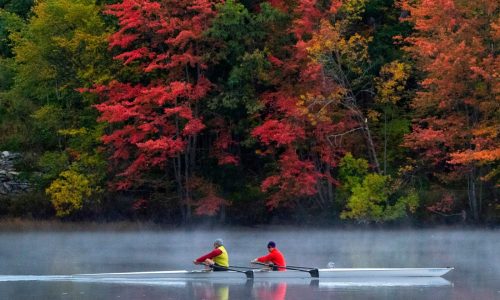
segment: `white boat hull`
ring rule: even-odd
[[[319,279],[338,278],[376,278],[389,277],[393,278],[400,277],[440,277],[454,269],[452,268],[336,268],[334,269],[319,269]],[[74,278],[90,278],[123,279],[156,279],[181,280],[192,279],[194,280],[205,279],[209,280],[214,279],[235,279],[248,277],[245,273],[232,271],[216,272],[194,271],[179,270],[179,271],[130,272],[124,273],[77,274],[70,277]],[[254,270],[253,275],[254,279],[273,279],[302,278],[307,279],[313,277],[308,272],[288,270],[284,272],[278,272]]]

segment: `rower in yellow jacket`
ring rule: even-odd
[[[226,271],[229,266],[229,259],[227,251],[223,245],[223,239],[216,239],[213,244],[214,250],[200,257],[193,261],[194,264],[204,264],[208,267],[212,268],[215,271]]]

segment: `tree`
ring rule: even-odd
[[[369,110],[368,115],[372,122],[380,122],[381,140],[383,140],[383,174],[395,173],[388,170],[390,166],[396,167],[400,165],[404,162],[404,154],[405,148],[398,146],[403,142],[404,134],[409,133],[410,127],[410,121],[408,117],[410,109],[408,103],[409,94],[408,91],[408,83],[410,76],[411,66],[407,63],[400,61],[393,61],[382,66],[378,77],[374,78],[376,94],[373,109]]]
[[[380,173],[380,169],[375,142],[368,121],[367,110],[368,106],[366,102],[371,100],[374,94],[372,86],[373,76],[370,72],[372,65],[369,55],[369,44],[372,40],[371,36],[362,35],[354,29],[357,24],[361,19],[365,9],[366,1],[334,1],[330,10],[335,16],[332,22],[323,20],[319,30],[313,37],[312,42],[308,49],[309,53],[314,60],[321,65],[326,78],[331,86],[332,94],[323,99],[314,100],[323,107],[331,106],[335,111],[345,111],[345,117],[344,122],[350,125],[345,132],[332,134],[332,138],[337,140],[341,139],[347,134],[351,134],[356,131],[360,131],[363,135],[367,150],[367,155],[375,171]]]
[[[487,189],[494,192],[498,170],[499,150],[498,121],[500,116],[499,103],[500,82],[498,82],[500,61],[498,57],[499,27],[499,5],[497,1],[402,1],[402,7],[410,14],[405,20],[414,24],[415,33],[405,39],[408,46],[404,49],[411,54],[422,73],[421,88],[413,100],[413,106],[416,112],[412,132],[406,136],[405,145],[419,154],[420,169],[426,171],[442,183],[447,184],[457,182],[466,187],[469,210],[474,220],[478,220],[484,208],[483,203]]]
[[[83,201],[93,193],[89,185],[89,181],[86,176],[72,171],[65,171],[60,174],[61,178],[54,181],[46,191],[50,196],[58,217],[65,217],[81,209],[83,205]]]
[[[271,75],[273,88],[262,94],[261,101],[264,106],[263,124],[256,128],[253,134],[273,152],[282,157],[278,161],[283,163],[291,153],[295,152],[301,164],[312,166],[304,169],[308,176],[301,174],[300,179],[308,180],[307,184],[314,185],[314,190],[304,189],[295,196],[309,198],[316,194],[316,205],[323,208],[331,206],[334,196],[334,187],[338,184],[332,175],[339,161],[347,149],[360,150],[359,143],[352,138],[357,131],[363,133],[362,137],[366,144],[366,153],[374,170],[379,171],[379,165],[374,141],[367,122],[365,101],[374,95],[370,88],[373,76],[367,73],[370,66],[368,47],[371,38],[357,33],[355,29],[361,21],[366,1],[296,1],[292,3],[277,1],[276,7],[290,14],[292,18],[285,33],[293,38],[276,50],[272,47],[268,56],[273,68]],[[280,166],[280,174],[287,174],[287,168],[298,168],[288,164]],[[274,174],[267,183],[279,183]],[[286,195],[286,191],[282,188],[275,190]]]
[[[8,10],[8,2],[5,9],[0,8],[0,129],[3,133],[0,137],[0,148],[4,149],[17,150],[19,142],[18,142],[22,135],[18,134],[22,125],[17,115],[13,111],[14,109],[7,99],[7,92],[11,89],[14,84],[16,65],[12,49],[13,43],[11,36],[15,33],[21,31],[25,24],[24,20],[18,15]]]
[[[1,0],[0,3],[0,8],[15,14],[23,18],[27,18],[30,11],[33,6],[35,1],[33,0]]]
[[[306,50],[312,35],[318,27],[320,19],[326,15],[325,8],[313,1],[299,1],[291,3],[276,1],[271,3],[277,10],[291,15],[284,27],[273,27],[282,30],[275,35],[285,37],[277,42],[269,41],[267,58],[271,65],[269,69],[270,74],[266,89],[260,95],[262,124],[253,129],[252,136],[259,140],[263,149],[260,153],[274,156],[278,165],[277,170],[271,173],[262,183],[262,189],[270,193],[268,205],[271,209],[280,206],[308,205],[306,201],[314,200],[314,207],[325,208],[331,205],[335,182],[330,173],[335,163],[335,151],[331,151],[327,137],[334,126],[326,113],[315,116],[309,109],[307,101],[316,97],[322,97],[325,90],[321,80],[321,66],[310,59]],[[310,109],[320,109],[318,106]]]
[[[360,222],[384,222],[399,219],[406,216],[408,211],[414,213],[419,203],[418,193],[411,189],[401,192],[400,181],[391,179],[391,176],[368,172],[368,164],[366,160],[362,159],[355,159],[349,152],[341,161],[339,165],[339,174],[341,185],[341,195],[347,198],[345,209],[341,214],[341,219],[354,219]]]
[[[105,13],[118,17],[119,30],[111,36],[109,46],[117,52],[115,59],[120,60],[124,66],[130,66],[136,69],[137,78],[128,79],[124,82],[114,81],[106,85],[97,86],[93,91],[102,97],[103,102],[95,106],[101,114],[99,121],[110,124],[110,133],[104,136],[103,140],[112,152],[111,158],[116,168],[121,170],[116,186],[120,191],[140,186],[148,172],[155,169],[162,170],[165,179],[173,177],[177,185],[178,198],[182,207],[184,220],[190,220],[193,204],[192,178],[194,178],[198,136],[206,126],[199,112],[200,102],[207,96],[213,85],[204,74],[208,68],[207,59],[204,55],[205,40],[204,33],[209,27],[215,14],[214,6],[218,1],[198,0],[168,1],[159,2],[144,0],[138,1],[126,0],[121,3],[109,5]],[[169,174],[169,163],[172,167],[174,174]]]
[[[38,157],[27,165],[30,171],[48,171],[44,173],[34,173],[33,182],[41,191],[46,190],[56,208],[58,216],[68,215],[81,209],[82,197],[74,195],[72,199],[66,199],[76,205],[62,204],[67,194],[64,190],[70,191],[82,175],[86,181],[85,196],[90,189],[96,203],[104,183],[105,160],[99,153],[99,142],[95,135],[102,134],[96,121],[96,113],[90,108],[94,99],[81,95],[76,89],[97,82],[109,80],[113,71],[111,56],[106,54],[106,40],[109,34],[108,29],[100,13],[100,7],[92,0],[49,0],[36,2],[25,24],[18,29],[10,31],[9,38],[12,43],[12,52],[13,78],[12,83],[5,92],[1,94],[2,107],[6,107],[7,120],[14,120],[15,129],[8,132],[6,139],[17,141],[10,143],[12,148],[24,150],[26,157]],[[80,188],[76,184],[75,191]]]

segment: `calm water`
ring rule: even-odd
[[[189,231],[183,230],[161,231],[95,232],[0,232],[0,299],[205,299],[209,300],[240,299],[464,299],[500,299],[500,231],[476,230],[404,230],[384,231],[306,230],[288,228],[284,229],[264,229],[217,231]],[[210,250],[212,241],[219,237],[223,238],[230,255],[231,265],[248,265],[248,261],[265,253],[267,240],[274,240],[285,255],[290,265],[316,266],[326,269],[328,262],[334,262],[336,267],[441,267],[452,266],[456,268],[441,281],[407,282],[386,282],[374,279],[360,282],[337,281],[333,282],[302,280],[290,282],[247,282],[243,280],[224,282],[191,281],[130,283],[74,282],[55,281],[43,276],[88,273],[195,269],[192,260]],[[35,281],[9,281],[7,275],[15,275],[22,279],[28,278],[19,275],[39,275]]]

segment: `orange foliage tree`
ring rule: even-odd
[[[494,193],[498,185],[500,150],[499,128],[500,112],[500,61],[498,57],[500,37],[499,2],[494,0],[474,1],[448,0],[404,0],[401,7],[409,13],[404,20],[414,23],[414,33],[405,39],[407,44],[406,51],[411,54],[422,73],[421,87],[413,100],[413,105],[416,115],[411,133],[406,136],[404,145],[419,153],[421,168],[425,169],[442,183],[465,182],[469,210],[473,219],[477,220],[481,212],[486,188]]]

